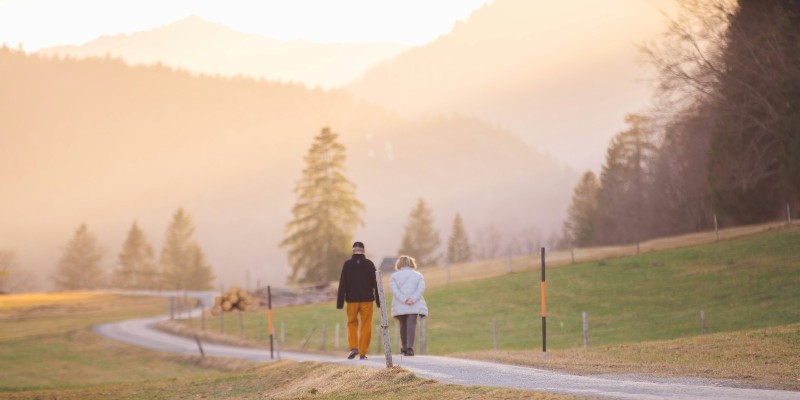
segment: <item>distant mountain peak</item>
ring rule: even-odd
[[[65,46],[43,49],[38,52],[44,55],[72,56],[78,58],[112,56],[121,58],[132,64],[145,64],[160,63],[198,73],[228,76],[247,76],[277,81],[305,83],[309,87],[320,86],[324,88],[340,87],[355,80],[368,68],[393,57],[405,50],[407,46],[388,44],[327,44],[298,41],[284,41],[256,34],[243,33],[222,23],[207,20],[197,15],[191,15],[171,23],[146,31],[102,37],[80,46]]]

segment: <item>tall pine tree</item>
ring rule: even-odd
[[[567,212],[567,219],[564,224],[564,234],[571,244],[577,246],[584,246],[588,245],[591,239],[594,226],[595,215],[597,208],[597,194],[599,190],[599,183],[594,173],[590,171],[586,171],[581,180],[574,190],[570,205]]]
[[[138,226],[135,221],[131,227],[126,240],[118,256],[117,267],[112,273],[111,283],[112,287],[126,289],[156,289],[158,279],[158,275],[154,258],[154,252],[144,233]]]
[[[364,211],[364,205],[358,201],[355,194],[355,185],[344,176],[346,155],[344,146],[338,142],[338,135],[326,127],[315,138],[305,158],[306,166],[294,191],[298,198],[292,210],[293,217],[285,226],[285,238],[279,245],[288,249],[288,260],[292,268],[291,281],[301,283],[329,282],[338,279],[342,263],[349,255],[355,229],[363,224],[359,213]]]
[[[457,213],[453,222],[451,235],[448,241],[447,248],[447,262],[450,264],[462,263],[471,260],[472,256],[468,237],[460,214]]]
[[[102,258],[102,254],[98,247],[95,237],[90,233],[86,225],[82,224],[68,243],[59,262],[53,278],[57,289],[64,290],[77,290],[96,289],[103,286],[103,272],[100,262]]]
[[[194,227],[190,216],[180,207],[174,214],[171,222],[167,230],[166,236],[161,255],[162,289],[189,290],[204,290],[211,289],[213,277],[212,267],[206,263],[194,238]]]
[[[399,250],[399,254],[414,257],[420,266],[427,266],[436,264],[439,257],[435,254],[440,244],[440,239],[438,234],[433,227],[433,219],[432,212],[426,205],[423,199],[420,198],[415,208],[411,212],[406,227],[405,233]]]
[[[649,118],[637,115],[627,115],[625,121],[630,125],[629,129],[616,135],[608,149],[605,163],[602,169],[600,180],[600,187],[597,197],[597,211],[596,224],[593,229],[593,244],[610,244],[633,243],[641,241],[648,230],[649,220],[646,206],[645,187],[649,182],[649,165],[656,147],[653,142],[653,132],[649,127]]]

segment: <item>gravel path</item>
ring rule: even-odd
[[[419,376],[450,384],[494,386],[582,396],[621,399],[715,399],[748,400],[752,399],[779,400],[789,399],[800,400],[800,392],[723,387],[713,381],[694,378],[645,380],[641,378],[582,376],[533,368],[478,361],[435,356],[394,357],[393,363],[410,370]],[[101,336],[154,350],[184,354],[199,355],[199,350],[194,340],[156,330],[153,325],[168,317],[155,317],[98,325],[92,329]],[[270,351],[207,343],[203,343],[203,351],[210,356],[244,359],[259,362],[270,362]],[[302,361],[326,362],[347,365],[361,365],[373,368],[384,368],[386,364],[382,354],[364,361],[307,353],[281,352],[281,358]]]

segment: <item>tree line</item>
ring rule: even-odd
[[[576,246],[632,243],[652,237],[712,229],[715,221],[728,226],[772,221],[800,207],[800,1],[704,1],[682,0],[678,17],[670,20],[662,39],[641,47],[643,58],[655,69],[657,85],[654,111],[626,116],[628,128],[612,138],[599,177],[588,170],[575,187],[564,226],[565,239]]]
[[[103,255],[95,237],[89,230],[86,224],[81,224],[65,247],[53,275],[54,286],[60,290],[82,290],[104,288],[160,290],[211,290],[214,277],[212,266],[208,264],[202,251],[194,236],[194,226],[190,216],[180,207],[173,215],[167,230],[159,261],[155,260],[155,253],[146,236],[137,223],[133,222],[126,239],[117,257],[116,265],[108,277],[101,263]]]
[[[346,148],[338,141],[338,135],[326,126],[314,139],[305,158],[305,167],[294,191],[297,198],[292,210],[292,217],[285,227],[285,236],[280,246],[286,248],[288,260],[292,270],[290,281],[297,283],[315,283],[335,281],[339,276],[342,261],[349,258],[355,229],[363,224],[360,214],[366,208],[356,197],[356,187],[345,175]],[[420,266],[429,266],[444,262],[452,264],[470,261],[475,257],[463,220],[458,212],[455,216],[444,254],[440,254],[441,239],[434,226],[433,212],[423,199],[419,198],[416,205],[410,211],[404,233],[397,252],[415,257]]]

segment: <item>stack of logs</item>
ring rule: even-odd
[[[232,286],[228,292],[225,292],[220,296],[215,297],[214,305],[211,311],[213,315],[218,315],[222,312],[241,311],[246,311],[249,306],[257,306],[258,299],[251,299],[246,290],[233,286]]]

